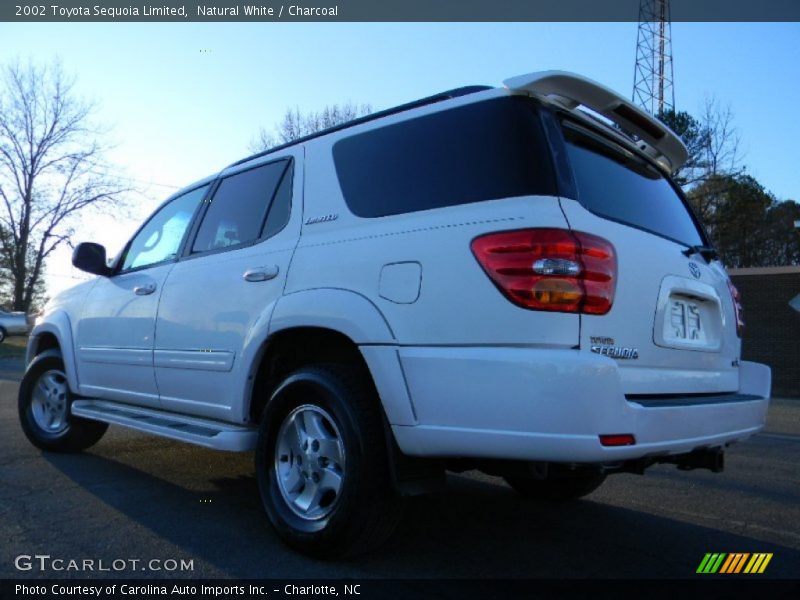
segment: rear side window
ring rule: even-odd
[[[578,131],[569,126],[564,126],[567,151],[577,187],[578,199],[587,209],[601,216],[648,231],[690,246],[705,244],[692,216],[679,195],[666,178],[653,166],[636,156],[622,149],[618,150],[591,136]]]
[[[510,197],[532,195],[555,195],[555,185],[546,142],[534,104],[523,97],[508,97],[481,102],[443,111],[362,133],[338,141],[333,148],[334,162],[346,203],[353,213],[362,217],[377,217]]]
[[[291,162],[285,170],[277,191],[271,204],[265,225],[261,237],[267,238],[271,237],[281,231],[289,221],[291,206],[293,175],[293,170]]]
[[[291,182],[289,177],[284,187],[280,185],[288,169],[288,161],[278,161],[241,172],[223,179],[213,196],[201,224],[192,248],[193,253],[222,249],[247,243],[263,237],[262,232],[266,229],[268,215],[275,199],[279,195],[280,207],[276,210],[281,213],[280,218],[270,230],[273,234],[285,225],[288,215],[291,190]]]

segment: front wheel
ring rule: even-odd
[[[108,424],[73,416],[69,411],[73,398],[69,389],[62,360],[56,356],[36,357],[29,366],[20,384],[18,403],[19,417],[23,431],[31,443],[42,450],[58,452],[78,452],[95,444],[105,434]]]
[[[320,365],[300,369],[289,375],[276,390],[265,408],[260,429],[256,455],[256,473],[263,505],[273,526],[281,538],[292,547],[312,556],[331,558],[362,553],[378,546],[389,537],[398,522],[402,506],[401,501],[391,487],[388,453],[380,405],[373,389],[356,370],[334,365]]]

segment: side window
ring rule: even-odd
[[[172,200],[152,216],[146,224],[133,239],[129,245],[122,262],[121,271],[144,267],[176,258],[182,241],[187,229],[196,210],[209,186],[205,186],[191,191]]]
[[[214,194],[199,229],[192,250],[194,254],[244,244],[260,238],[265,227],[265,222],[273,204],[280,200],[285,201],[283,189],[280,185],[288,168],[289,161],[283,160],[254,168],[224,178]]]
[[[360,217],[379,217],[518,196],[554,195],[556,191],[548,144],[534,103],[522,96],[488,100],[444,110],[352,135],[336,142],[333,147],[333,158],[344,198],[351,212]]]

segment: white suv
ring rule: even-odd
[[[686,160],[686,148],[668,128],[610,90],[580,76],[551,71],[508,79],[503,88],[463,88],[387,110],[252,156],[175,194],[143,225],[109,267],[102,245],[79,244],[73,258],[75,266],[100,276],[53,298],[32,334],[18,401],[22,426],[32,443],[48,451],[78,451],[99,441],[109,422],[223,451],[255,451],[256,474],[266,513],[280,536],[296,549],[324,557],[364,551],[385,539],[397,521],[403,496],[433,489],[443,481],[445,469],[477,468],[504,477],[513,488],[536,499],[565,500],[589,494],[613,471],[641,472],[655,462],[721,471],[723,447],[757,432],[764,424],[770,390],[770,369],[740,359],[741,309],[736,291],[680,190],[667,175]]]

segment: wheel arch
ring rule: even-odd
[[[270,316],[267,334],[259,344],[248,363],[248,385],[241,417],[244,422],[256,419],[277,382],[274,374],[285,374],[287,370],[280,368],[280,361],[288,352],[296,358],[289,361],[293,367],[314,362],[350,363],[362,368],[374,386],[389,424],[416,424],[416,419],[397,352],[397,342],[389,322],[376,305],[363,295],[349,290],[333,288],[315,288],[287,294],[278,300]]]
[[[27,368],[36,356],[45,353],[59,353],[64,363],[65,373],[72,393],[79,393],[79,384],[76,367],[71,325],[69,318],[65,313],[61,311],[48,315],[46,321],[36,325],[31,332],[27,347],[25,364]]]
[[[284,378],[293,371],[303,366],[322,363],[350,365],[358,369],[364,377],[376,384],[370,368],[357,343],[344,333],[336,329],[311,325],[304,325],[283,328],[271,333],[260,349],[251,372],[253,381],[247,404],[247,420],[257,423],[269,398]]]
[[[353,291],[334,288],[316,288],[287,294],[279,299],[271,316],[269,330],[270,335],[281,330],[297,327],[317,327],[338,332],[344,335],[356,344],[396,344],[396,339],[391,327],[385,316],[373,302],[363,295]]]

